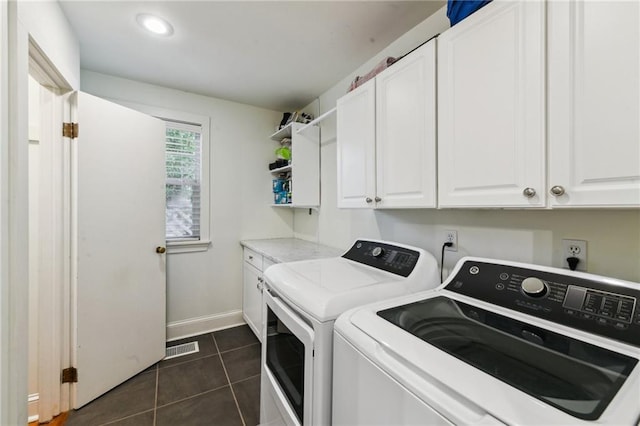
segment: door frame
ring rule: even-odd
[[[38,213],[39,230],[38,283],[37,288],[39,300],[38,315],[38,421],[45,422],[59,414],[70,409],[70,384],[60,384],[60,369],[70,365],[71,353],[70,290],[71,276],[70,199],[71,172],[70,157],[70,139],[62,137],[62,122],[71,119],[67,93],[73,89],[33,40],[29,40],[29,74],[48,90],[41,90],[40,105],[40,131],[41,167],[39,183],[40,191],[39,205],[43,208]]]

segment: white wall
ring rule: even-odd
[[[380,238],[411,244],[427,249],[439,259],[443,231],[449,229],[458,230],[459,253],[447,252],[445,266],[449,270],[462,255],[482,256],[529,262],[561,267],[561,240],[565,238],[588,240],[588,272],[640,282],[640,210],[567,210],[539,211],[517,210],[439,210],[431,209],[409,210],[353,210],[336,208],[337,194],[335,115],[322,123],[321,178],[321,209],[311,217],[304,212],[296,212],[294,219],[296,237],[302,238],[345,249],[358,237]],[[404,35],[384,50],[320,96],[320,114],[334,107],[337,99],[344,95],[355,76],[366,74],[382,57],[402,55],[438,33],[445,31],[449,26],[444,8]],[[315,108],[315,103],[307,108]]]
[[[211,236],[212,244],[207,252],[169,254],[167,262],[167,292],[168,338],[175,338],[186,332],[193,333],[203,332],[217,324],[224,325],[226,320],[234,319],[239,322],[242,302],[242,253],[239,241],[243,239],[292,236],[292,211],[272,208],[271,177],[267,164],[272,161],[276,143],[269,140],[281,118],[281,113],[241,104],[188,93],[83,70],[81,76],[82,90],[104,98],[186,112],[211,118],[210,145],[211,157],[210,186]]]
[[[75,89],[79,88],[80,78],[80,55],[78,41],[57,1],[53,0],[43,1],[21,1],[18,11],[19,18],[33,40],[55,66],[70,87]]]

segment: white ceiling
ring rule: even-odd
[[[181,90],[281,111],[290,111],[303,107],[445,4],[445,0],[411,1],[189,1],[61,1],[61,6],[80,41],[81,68]],[[174,35],[168,38],[145,33],[135,20],[137,13],[151,13],[169,20],[174,28]]]

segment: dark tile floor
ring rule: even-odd
[[[259,420],[260,378],[260,344],[247,325],[168,343],[167,347],[197,340],[200,351],[196,354],[187,355],[160,362],[132,378],[84,407],[70,413],[65,426],[99,426],[103,425],[126,426],[164,426],[235,425],[256,426]]]

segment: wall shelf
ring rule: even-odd
[[[271,135],[270,139],[280,142],[286,138],[291,140],[291,159],[290,164],[270,171],[274,179],[281,173],[288,173],[290,182],[290,204],[272,204],[273,207],[307,208],[319,206],[320,198],[319,153],[320,155],[319,130],[318,126],[310,126],[297,122],[289,124]],[[305,126],[309,128],[303,135],[298,131]]]

